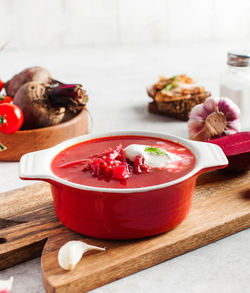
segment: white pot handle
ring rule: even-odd
[[[228,164],[228,160],[223,151],[218,145],[210,143],[200,142],[194,142],[199,148],[199,153],[197,159],[200,169],[210,168],[217,167],[226,167]]]
[[[44,150],[28,153],[22,156],[20,161],[19,168],[19,177],[22,179],[52,179],[53,175],[52,171],[50,169],[51,157],[51,153],[46,149]]]

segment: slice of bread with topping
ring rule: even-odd
[[[181,120],[188,120],[191,109],[196,105],[204,102],[205,99],[210,96],[210,93],[206,91],[204,87],[197,84],[193,82],[193,80],[185,75],[179,75],[169,78],[161,77],[159,81],[150,88],[148,90],[148,95],[154,100],[148,106],[148,111],[152,113],[162,114],[163,115]]]

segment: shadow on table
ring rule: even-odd
[[[151,122],[162,122],[167,123],[165,122],[172,123],[181,122],[186,123],[185,121],[181,121],[173,118],[170,118],[166,116],[158,114],[149,113],[147,109],[147,105],[137,105],[134,107],[134,111],[140,116],[141,120],[145,120]]]

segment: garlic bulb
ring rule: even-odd
[[[69,241],[60,248],[58,254],[58,260],[60,267],[61,267],[65,270],[70,270],[74,269],[74,268],[80,260],[81,260],[82,256],[86,251],[95,249],[96,250],[104,251],[105,249],[106,248],[96,247],[98,246],[89,245],[81,241]]]
[[[7,293],[9,293],[11,291],[13,282],[13,277],[10,277],[9,280],[0,280],[0,292]]]
[[[228,98],[208,97],[203,104],[196,105],[190,112],[190,117],[188,123],[188,134],[189,138],[195,140],[206,141],[215,138],[236,133],[240,130],[240,123],[239,119],[240,115],[240,111],[239,107],[235,104]]]

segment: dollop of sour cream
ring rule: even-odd
[[[164,168],[167,164],[171,162],[180,160],[181,158],[178,156],[165,150],[165,149],[157,147],[145,145],[136,144],[132,144],[127,146],[124,150],[125,158],[131,161],[134,161],[137,155],[141,156],[145,159],[145,163],[149,166],[153,168]]]

